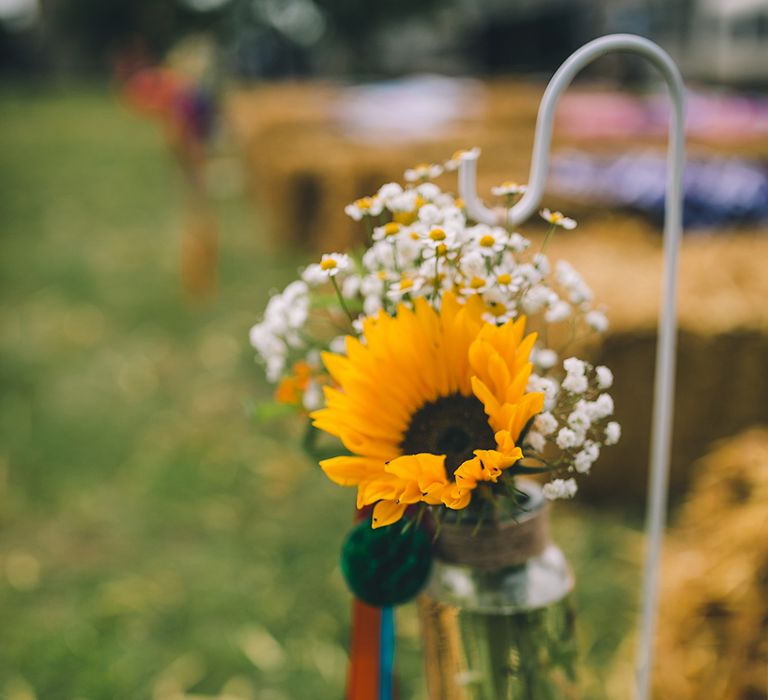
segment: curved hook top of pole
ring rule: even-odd
[[[508,224],[513,225],[520,224],[536,212],[542,199],[547,178],[555,109],[560,96],[580,71],[591,62],[609,53],[624,51],[643,55],[658,68],[668,85],[673,107],[671,132],[683,133],[684,121],[684,85],[679,70],[668,54],[655,43],[643,37],[630,34],[615,34],[595,39],[574,52],[562,65],[550,80],[541,101],[537,119],[532,159],[526,193],[508,212]],[[462,156],[459,172],[459,194],[464,201],[468,215],[474,220],[488,224],[503,224],[503,215],[484,206],[477,193],[476,182],[477,154],[466,153]],[[670,150],[675,145],[670,141]]]
[[[653,42],[635,35],[619,34],[596,39],[575,52],[555,74],[546,88],[538,114],[528,189],[519,202],[509,211],[507,223],[514,225],[528,218],[539,207],[546,180],[555,106],[559,97],[580,70],[592,61],[612,51],[627,51],[644,56],[659,69],[667,84],[673,108],[669,134],[668,165],[664,223],[664,268],[662,286],[662,306],[659,319],[655,369],[646,525],[647,538],[637,659],[635,697],[639,700],[649,699],[658,589],[657,584],[663,531],[665,526],[674,394],[676,335],[677,261],[682,230],[682,179],[684,163],[684,87],[681,75],[669,55]],[[469,217],[486,224],[500,224],[505,217],[485,207],[476,194],[476,155],[467,154],[462,157],[459,175],[459,191]]]

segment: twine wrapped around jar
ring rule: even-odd
[[[465,524],[443,523],[434,545],[434,555],[445,562],[470,567],[479,571],[494,571],[523,564],[533,557],[541,554],[550,542],[549,535],[548,506],[544,504],[527,511],[522,511],[513,519],[492,522],[478,529],[470,525]]]

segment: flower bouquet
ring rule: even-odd
[[[446,163],[417,166],[405,173],[406,184],[391,183],[347,206],[346,213],[366,228],[368,247],[349,254],[329,253],[303,270],[301,278],[271,297],[261,321],[251,329],[251,342],[276,389],[276,400],[305,413],[315,430],[339,438],[337,454],[319,462],[324,473],[337,484],[356,487],[360,521],[344,545],[341,567],[354,594],[371,605],[390,606],[412,598],[427,586],[420,605],[430,696],[444,698],[563,697],[563,684],[572,674],[571,614],[566,598],[573,584],[565,559],[547,535],[547,501],[575,496],[578,477],[588,474],[604,446],[618,441],[621,427],[613,420],[612,371],[571,355],[569,351],[608,326],[604,312],[593,305],[592,293],[576,270],[564,260],[552,265],[546,252],[557,229],[574,229],[576,222],[560,213],[541,210],[549,229],[538,247],[510,228],[476,223],[468,218],[460,200],[433,182],[458,166],[461,152]],[[493,189],[499,208],[509,209],[526,189],[511,182]]]

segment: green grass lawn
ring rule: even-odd
[[[301,259],[278,251],[242,194],[219,198],[215,204],[221,244],[219,295],[202,306],[186,303],[178,279],[178,250],[184,215],[180,178],[154,126],[126,112],[106,90],[21,91],[0,92],[0,289],[0,698],[15,700],[177,698],[187,694],[268,700],[341,698],[344,681],[349,601],[338,567],[338,549],[352,517],[353,494],[328,482],[298,447],[302,427],[289,422],[259,426],[248,417],[248,404],[269,395],[246,338],[271,289],[288,283]],[[585,699],[629,696],[614,685],[625,678],[636,605],[639,544],[638,530],[616,515],[562,507],[556,517],[556,534],[575,566]],[[424,697],[415,611],[408,605],[398,613],[402,700]]]

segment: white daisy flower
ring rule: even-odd
[[[557,211],[553,212],[546,208],[545,208],[540,211],[540,216],[546,221],[555,226],[570,230],[574,229],[577,225],[576,221],[563,215],[561,212]]]
[[[433,179],[439,177],[443,171],[443,166],[436,164],[429,164],[423,163],[406,170],[404,174],[404,177],[407,182],[417,182],[417,181]]]
[[[527,191],[527,186],[510,181],[506,181],[497,186],[492,187],[491,190],[492,194],[496,196],[513,196],[522,194]]]
[[[459,168],[462,158],[466,154],[470,154],[478,157],[482,150],[478,147],[474,147],[471,149],[464,149],[456,151],[449,160],[444,163],[444,168],[448,171],[454,171]]]
[[[363,197],[346,206],[344,212],[355,221],[360,221],[366,216],[378,216],[383,210],[384,204],[377,196],[372,197]]]

